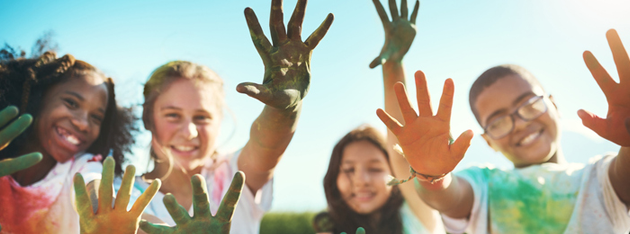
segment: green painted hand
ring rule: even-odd
[[[365,234],[365,230],[361,227],[359,227],[358,229],[357,227],[356,234]],[[346,234],[346,232],[342,232],[341,234]]]
[[[298,0],[296,7],[288,24],[288,31],[284,30],[282,0],[272,0],[270,19],[270,29],[273,45],[269,41],[263,32],[254,11],[250,8],[245,8],[245,16],[253,42],[264,63],[265,70],[263,84],[248,82],[241,83],[237,87],[237,91],[248,95],[272,107],[283,110],[292,110],[296,109],[308,92],[311,76],[310,67],[312,51],[326,34],[333,21],[333,15],[329,14],[322,24],[302,43],[301,34],[302,24],[306,7],[306,0]]]
[[[178,204],[174,196],[170,194],[166,195],[163,200],[166,207],[176,224],[174,227],[153,224],[143,220],[140,224],[140,228],[148,234],[175,234],[198,233],[226,234],[230,232],[230,226],[234,210],[240,198],[243,186],[245,180],[244,173],[239,171],[235,175],[231,184],[221,203],[215,217],[211,214],[205,179],[200,175],[194,175],[191,180],[193,188],[193,204],[194,214],[191,218],[185,208]]]
[[[451,110],[453,101],[454,85],[452,79],[446,79],[437,113],[434,117],[431,105],[430,97],[425,76],[421,71],[417,71],[415,77],[419,115],[415,111],[411,106],[407,98],[405,88],[402,83],[396,83],[394,87],[399,105],[405,122],[405,126],[403,126],[395,119],[381,109],[377,109],[377,114],[382,121],[396,136],[405,155],[407,160],[414,170],[421,174],[436,176],[451,172],[461,160],[470,145],[473,135],[472,131],[468,130],[463,133],[450,145],[450,128]]]
[[[134,182],[135,167],[131,165],[126,168],[120,190],[118,191],[114,206],[112,208],[114,170],[115,162],[112,157],[107,157],[103,164],[102,179],[99,187],[98,200],[98,210],[94,213],[90,198],[86,188],[84,180],[81,174],[77,173],[74,178],[74,184],[76,199],[77,210],[80,217],[80,229],[82,234],[93,233],[136,233],[139,226],[140,217],[144,210],[161,186],[160,180],[154,180],[147,189],[136,201],[131,209],[127,212],[127,208],[130,198],[131,192],[131,188]]]
[[[416,35],[417,29],[415,24],[419,8],[419,0],[417,0],[409,20],[407,19],[408,15],[407,0],[401,0],[401,11],[399,16],[395,0],[389,0],[389,7],[392,17],[392,21],[390,22],[386,12],[379,0],[373,0],[374,5],[383,24],[385,35],[385,42],[380,54],[370,63],[369,67],[374,68],[386,62],[401,62],[404,56],[408,51]]]
[[[6,148],[10,142],[27,129],[32,122],[32,116],[28,114],[21,115],[18,119],[12,122],[10,121],[17,116],[19,112],[17,108],[13,106],[10,106],[0,111],[0,134],[0,150]],[[40,152],[35,152],[14,158],[6,159],[0,161],[0,177],[12,174],[20,170],[23,170],[36,164],[43,159]]]
[[[588,68],[605,95],[608,103],[608,112],[605,119],[582,109],[578,111],[578,115],[582,119],[583,125],[589,128],[605,139],[622,146],[630,147],[630,126],[626,124],[626,120],[630,115],[630,60],[626,51],[616,31],[612,28],[606,34],[613,56],[617,69],[620,83],[615,82],[605,69],[601,65],[590,51],[584,51],[583,56],[584,60]]]

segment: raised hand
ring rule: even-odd
[[[584,60],[588,68],[605,95],[608,103],[608,112],[605,119],[583,109],[578,111],[578,115],[582,119],[583,125],[591,129],[602,137],[616,144],[627,147],[630,146],[630,133],[626,127],[626,119],[630,117],[630,60],[626,51],[616,31],[612,29],[605,33],[617,68],[620,83],[615,82],[613,79],[601,65],[590,51],[584,51],[583,56]]]
[[[136,201],[131,209],[127,212],[127,208],[130,198],[131,192],[131,188],[134,182],[135,168],[133,165],[129,165],[125,171],[120,189],[117,194],[114,205],[112,208],[114,170],[115,162],[112,157],[107,157],[103,163],[102,179],[99,188],[99,196],[98,209],[95,214],[93,210],[91,201],[85,185],[83,177],[78,172],[74,178],[74,185],[77,209],[80,217],[80,229],[82,234],[91,233],[136,233],[139,226],[140,217],[144,210],[161,186],[161,183],[159,179],[154,180],[147,189]]]
[[[358,229],[357,227],[356,234],[365,234],[365,232],[364,228],[360,227]],[[347,234],[346,232],[342,232],[341,234]]]
[[[381,120],[396,136],[405,155],[408,162],[414,170],[425,175],[437,176],[451,172],[463,157],[470,144],[473,134],[471,130],[467,130],[456,139],[453,144],[449,144],[450,136],[450,126],[451,110],[453,101],[454,85],[452,79],[446,79],[437,114],[434,116],[430,101],[430,97],[425,76],[421,71],[417,71],[415,77],[419,115],[415,111],[411,106],[407,98],[405,88],[402,83],[395,84],[394,87],[399,105],[405,122],[405,126],[381,109],[377,109],[377,114]]]
[[[32,122],[32,116],[29,114],[23,114],[16,121],[11,122],[12,119],[16,117],[19,113],[18,109],[12,105],[0,111],[0,134],[0,150],[6,148],[10,142],[27,129]],[[40,152],[34,152],[14,158],[0,160],[0,177],[12,174],[20,170],[23,170],[36,164],[43,159]]]
[[[404,56],[408,51],[416,35],[417,29],[415,25],[419,7],[419,0],[416,1],[413,11],[409,19],[408,18],[407,0],[401,0],[401,10],[399,15],[395,0],[389,0],[389,7],[393,21],[390,22],[386,12],[380,2],[380,0],[373,0],[374,5],[383,24],[385,35],[385,43],[379,55],[370,63],[369,67],[374,68],[388,61],[395,62],[401,62]]]
[[[210,208],[205,179],[200,175],[194,175],[191,180],[193,188],[193,204],[194,214],[192,218],[182,206],[178,204],[174,196],[170,194],[166,195],[163,200],[166,207],[176,224],[174,227],[152,224],[143,220],[139,227],[148,234],[174,234],[199,233],[226,234],[230,232],[231,220],[236,206],[239,201],[245,179],[243,172],[239,171],[235,175],[229,188],[223,199],[215,216],[212,216]]]
[[[308,92],[311,77],[310,68],[311,53],[327,32],[333,21],[333,15],[329,14],[322,24],[302,43],[301,34],[302,26],[307,0],[298,0],[296,7],[288,24],[288,31],[284,30],[282,0],[272,0],[270,19],[270,29],[273,46],[263,32],[254,11],[250,8],[245,8],[245,16],[253,42],[264,63],[265,69],[263,84],[247,82],[237,85],[237,91],[251,96],[272,107],[283,110],[287,109],[292,110],[296,108]]]

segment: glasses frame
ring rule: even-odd
[[[485,127],[484,128],[484,134],[485,134],[496,140],[504,137],[510,134],[514,129],[515,124],[515,120],[514,116],[516,115],[517,116],[521,119],[525,121],[530,121],[535,119],[541,116],[547,112],[548,110],[548,106],[543,99],[544,110],[538,115],[532,118],[526,118],[522,116],[519,112],[519,110],[529,104],[535,103],[536,102],[545,98],[546,95],[538,95],[540,96],[535,96],[528,99],[528,101],[522,104],[514,110],[511,114],[498,118],[493,121],[492,121]],[[509,131],[502,135],[497,137],[492,134],[489,133],[488,128],[490,126],[494,123],[504,118],[508,118],[509,117],[510,118],[512,123],[511,127]],[[533,101],[532,102],[533,99],[537,99]]]

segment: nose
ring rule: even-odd
[[[180,132],[185,139],[190,140],[196,138],[198,135],[197,126],[193,123],[189,121],[190,122],[186,122],[182,127]]]
[[[76,114],[75,114],[74,118],[72,118],[71,122],[79,131],[84,132],[88,130],[89,124],[89,114],[86,112],[80,112]]]
[[[514,126],[512,132],[517,132],[522,129],[526,127],[531,120],[525,120],[520,117],[521,116],[515,115],[513,116],[514,120]]]
[[[362,186],[369,183],[370,180],[369,175],[367,172],[367,171],[359,169],[355,171],[353,181],[355,186]]]

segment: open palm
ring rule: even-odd
[[[288,24],[288,32],[285,28],[283,20],[282,0],[273,0],[270,18],[270,30],[273,43],[272,45],[264,34],[254,11],[250,8],[245,8],[245,15],[252,39],[257,50],[263,61],[265,69],[263,84],[248,82],[242,83],[237,86],[237,91],[246,94],[259,100],[267,105],[280,109],[291,109],[296,108],[308,92],[311,76],[310,67],[312,51],[326,34],[333,21],[333,15],[329,14],[322,24],[303,43],[301,36],[302,25],[306,8],[307,0],[298,0],[296,7]]]
[[[419,6],[419,1],[417,0],[415,4],[414,9],[409,19],[408,18],[407,0],[401,0],[401,10],[399,15],[395,0],[389,0],[389,7],[392,17],[392,21],[389,21],[387,14],[379,0],[373,0],[376,9],[383,25],[385,33],[385,43],[380,53],[370,64],[370,68],[373,68],[387,61],[401,62],[404,56],[408,51],[416,35],[417,30],[416,26],[416,22]]]
[[[463,157],[470,144],[473,134],[470,129],[461,134],[453,144],[450,144],[450,126],[451,110],[453,101],[454,83],[450,78],[445,81],[444,87],[437,114],[433,115],[427,83],[424,73],[418,71],[415,75],[419,116],[411,106],[407,98],[405,88],[402,83],[397,83],[394,87],[403,117],[406,124],[403,126],[395,119],[381,109],[377,109],[377,114],[382,121],[396,136],[405,155],[407,160],[413,169],[422,174],[435,176],[444,174],[453,170]]]

